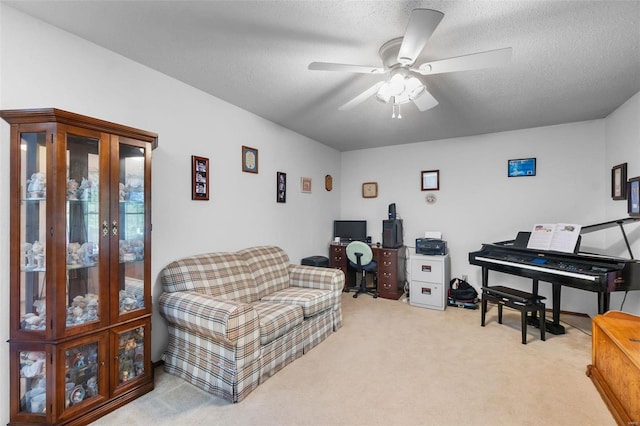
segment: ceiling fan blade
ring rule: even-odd
[[[463,71],[493,67],[507,63],[510,59],[512,54],[512,47],[505,48],[472,54],[446,59],[425,63],[419,66],[418,69],[411,69],[423,75],[429,75],[443,73]]]
[[[357,73],[374,74],[379,74],[387,72],[383,68],[365,66],[333,63],[317,62],[311,62],[308,67],[309,71],[310,70],[335,71]]]
[[[384,83],[384,81],[380,81],[373,86],[366,90],[338,108],[338,110],[349,110],[353,108],[363,102],[370,97],[373,96]]]
[[[439,103],[431,94],[425,87],[425,90],[416,98],[412,100],[420,111],[425,111],[434,107],[438,105]]]
[[[424,48],[427,42],[444,16],[443,12],[427,9],[414,9],[411,13],[409,21],[398,55],[398,62],[405,65],[412,65]]]

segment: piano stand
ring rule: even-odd
[[[521,322],[522,344],[526,344],[527,336],[527,323],[531,320],[541,321],[545,324],[545,305],[542,301],[545,297],[502,286],[482,286],[482,295],[481,326],[485,327],[485,320],[488,300],[496,303],[498,307],[498,322],[502,325],[502,313],[503,305],[517,310],[521,312]],[[540,327],[540,340],[545,341],[545,331],[547,327]],[[539,313],[539,320],[535,315]],[[527,315],[531,312],[532,316]]]
[[[560,324],[554,323],[553,321],[547,320],[545,329],[548,332],[555,335],[560,335],[565,334],[565,327]],[[528,316],[528,324],[539,328],[540,320],[535,316]]]

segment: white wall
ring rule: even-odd
[[[154,306],[161,289],[157,276],[161,268],[171,260],[197,252],[234,250],[257,244],[275,244],[285,249],[294,263],[307,256],[327,253],[333,219],[339,215],[339,188],[328,193],[324,188],[324,175],[330,174],[340,183],[340,153],[334,150],[201,92],[166,76],[18,12],[0,2],[0,109],[54,107],[159,133],[159,148],[153,152],[152,169],[152,269]],[[9,208],[9,125],[0,119],[0,299],[5,301],[4,309],[0,309],[0,342],[9,339]],[[211,159],[211,201],[191,201],[191,154]],[[153,314],[152,359],[158,362],[167,340],[163,318]],[[247,145],[259,149],[259,175],[241,172],[241,145]],[[0,423],[8,423],[9,381],[6,366],[0,384]],[[288,180],[287,203],[276,204],[276,171],[286,172]],[[299,189],[300,176],[313,178],[313,193],[303,195]],[[8,346],[0,350],[0,365],[8,366]]]
[[[606,118],[606,137],[607,145],[605,171],[610,171],[611,167],[623,163],[627,163],[628,178],[640,176],[640,91]],[[618,292],[611,295],[611,309],[621,309],[627,312],[640,313],[640,291],[628,292],[623,306],[624,293]],[[611,253],[618,256],[628,258],[629,254],[619,228],[607,232],[606,246]],[[606,197],[605,209],[610,219],[627,217],[627,200],[612,200],[610,197]],[[625,225],[625,231],[629,240],[634,257],[640,260],[640,224]]]

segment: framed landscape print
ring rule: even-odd
[[[209,200],[209,159],[204,157],[192,156],[192,200]]]
[[[512,159],[508,160],[508,177],[531,176],[536,176],[536,158],[524,158],[522,159]]]

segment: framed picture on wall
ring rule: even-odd
[[[623,163],[613,167],[611,173],[611,195],[613,200],[623,200],[627,198],[627,193],[626,189],[627,181],[627,163]]]
[[[439,190],[439,170],[429,170],[421,172],[421,191],[434,190]]]
[[[242,171],[250,173],[258,173],[258,149],[246,146],[242,146]]]
[[[209,159],[204,157],[192,156],[192,200],[209,200]]]
[[[508,177],[535,176],[536,174],[536,158],[524,158],[522,159],[512,159],[508,160]]]
[[[628,212],[629,216],[636,217],[640,217],[640,177],[635,177],[628,180],[627,184],[628,202]]]
[[[286,173],[281,172],[277,172],[277,202],[280,203],[286,203]]]
[[[308,177],[301,177],[301,192],[306,193],[311,193],[312,191],[312,179]]]

